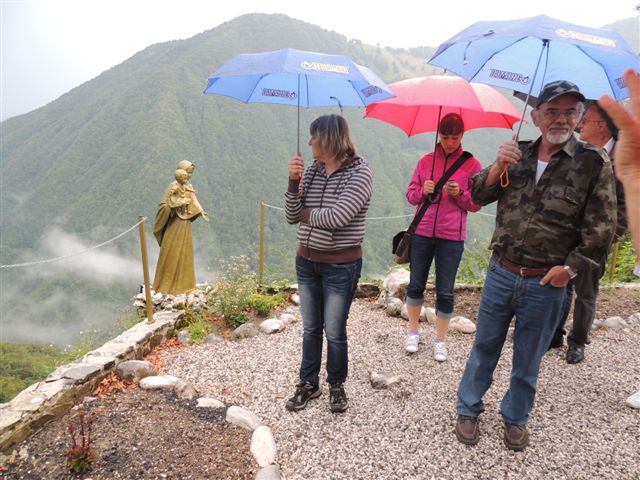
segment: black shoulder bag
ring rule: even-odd
[[[439,201],[441,190],[445,184],[467,159],[473,156],[470,152],[464,151],[463,153],[449,169],[444,174],[434,187],[434,192],[427,197],[411,223],[407,230],[397,233],[392,240],[392,251],[396,263],[401,264],[409,263],[410,257],[410,245],[411,237],[415,232],[417,227],[429,206]]]

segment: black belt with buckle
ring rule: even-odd
[[[544,276],[551,268],[536,268],[524,267],[510,262],[501,257],[495,254],[493,256],[497,263],[506,269],[523,277],[527,277]]]

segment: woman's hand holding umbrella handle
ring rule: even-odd
[[[289,161],[288,166],[289,178],[292,180],[299,180],[302,178],[304,171],[304,162],[302,156],[296,155]]]

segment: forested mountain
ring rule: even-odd
[[[257,269],[260,202],[281,207],[287,182],[287,161],[296,151],[296,110],[290,107],[243,103],[223,97],[202,93],[209,75],[236,54],[291,48],[345,55],[375,71],[386,82],[443,72],[426,64],[434,48],[395,49],[372,46],[282,15],[248,14],[188,39],[153,45],[39,109],[3,122],[0,141],[0,230],[0,263],[9,264],[49,255],[40,251],[42,238],[54,227],[75,235],[89,245],[99,243],[136,223],[138,214],[150,217],[146,229],[150,233],[156,208],[179,160],[188,159],[197,166],[191,183],[197,188],[200,202],[212,217],[209,223],[199,220],[194,223],[194,241],[200,281],[210,281],[220,259],[247,253]],[[360,154],[369,160],[374,172],[374,195],[369,217],[401,216],[412,211],[404,199],[405,188],[418,158],[433,148],[434,136],[426,133],[409,139],[402,131],[383,122],[363,118],[364,109],[345,107],[344,111]],[[15,296],[29,289],[32,302],[44,303],[64,283],[66,290],[82,291],[86,283],[76,276],[46,276],[34,287],[34,274],[17,269],[3,272],[2,314],[25,314],[29,307]],[[266,216],[266,269],[271,278],[293,278],[295,227],[287,225],[280,210],[269,209]],[[371,219],[367,226],[364,273],[368,277],[383,275],[391,265],[390,240],[393,234],[408,224],[408,219]],[[485,163],[492,161],[497,145],[513,135],[508,130],[469,131],[463,145]],[[485,246],[494,220],[490,216],[470,215],[470,237]],[[310,162],[307,127],[316,116],[339,109],[307,109],[301,112],[301,141],[305,158]],[[120,255],[136,260],[139,256],[138,236],[131,233],[116,244]],[[120,287],[130,295],[140,279],[135,279],[130,284],[117,283],[106,288],[94,286],[93,298],[111,297]],[[65,303],[59,307],[71,324],[77,312]],[[152,234],[148,236],[154,264],[157,251]],[[626,20],[613,25],[626,27]],[[525,125],[523,138],[531,129]]]

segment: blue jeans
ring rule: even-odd
[[[458,391],[457,414],[476,417],[484,411],[483,396],[491,385],[495,368],[500,356],[512,317],[516,316],[510,384],[501,404],[501,413],[505,422],[522,425],[526,424],[534,402],[541,360],[548,347],[564,302],[566,289],[553,287],[549,284],[543,286],[539,285],[540,276],[526,278],[507,270],[492,259],[484,286],[477,322],[477,329],[474,342]]]
[[[449,240],[412,235],[411,239],[410,260],[410,280],[407,292],[407,305],[424,305],[424,292],[431,264],[434,258],[436,263],[436,274],[435,278],[436,294],[436,316],[445,319],[450,319],[454,309],[454,285],[457,272],[464,249],[464,241]]]
[[[341,264],[334,264],[311,262],[298,255],[296,261],[296,269],[300,298],[300,304],[303,321],[303,334],[302,357],[300,369],[300,379],[318,384],[323,345],[323,329],[327,339],[327,381],[331,384],[344,382],[347,377],[348,368],[347,319],[362,267],[362,260]]]

